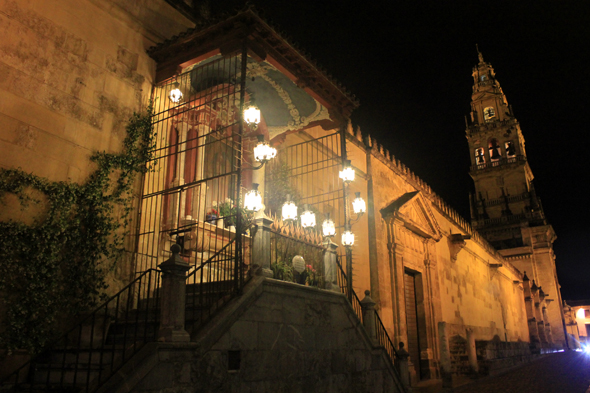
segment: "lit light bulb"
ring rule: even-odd
[[[354,245],[354,234],[348,229],[346,229],[342,234],[341,240],[343,245],[348,247]]]
[[[244,208],[249,211],[258,212],[262,207],[262,197],[258,189],[258,183],[252,183],[253,189],[246,193],[244,200]]]
[[[322,228],[323,236],[326,237],[332,237],[335,235],[336,231],[334,222],[330,218],[328,213],[326,217],[322,224]]]
[[[343,170],[339,172],[339,177],[345,182],[350,182],[354,180],[355,178],[355,172],[351,165],[351,161],[350,160],[346,160],[344,164],[344,166]]]
[[[290,200],[290,195],[287,195],[287,201],[283,204],[282,209],[282,219],[283,221],[294,220],[297,218],[297,207],[294,203],[294,202]]]
[[[260,123],[261,119],[261,114],[260,110],[257,106],[253,105],[251,105],[246,109],[244,111],[244,121],[250,125],[256,126]]]
[[[179,84],[178,82],[174,82],[173,87],[169,94],[169,99],[174,103],[178,103],[182,100],[183,96],[183,95],[179,88]]]
[[[276,148],[271,147],[264,139],[264,135],[257,135],[258,143],[254,149],[254,156],[255,160],[263,163],[275,157],[277,152]]]
[[[310,210],[309,209],[307,204],[304,208],[304,212],[301,216],[301,226],[304,228],[308,228],[315,227],[316,225],[316,221],[315,214]]]
[[[360,192],[356,192],[355,194],[356,198],[354,199],[352,203],[353,207],[353,210],[355,214],[362,214],[366,212],[366,204],[364,200],[360,197]]]

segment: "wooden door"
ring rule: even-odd
[[[420,347],[419,343],[417,309],[415,282],[415,275],[407,272],[404,275],[405,299],[406,318],[408,342],[407,345],[407,350],[410,355],[410,359],[413,364],[417,376],[420,377]]]

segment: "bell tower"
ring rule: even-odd
[[[474,228],[495,248],[517,268],[522,272],[526,271],[548,294],[549,302],[556,301],[548,310],[554,344],[566,346],[561,295],[555,265],[553,243],[556,238],[553,228],[548,224],[540,201],[536,194],[533,183],[533,174],[527,159],[524,136],[502,89],[491,64],[484,61],[482,54],[478,51],[479,62],[473,69],[473,85],[470,117],[466,119],[466,132],[471,160],[470,175],[474,181],[475,192],[470,195],[471,221]]]
[[[519,124],[515,117],[491,65],[483,60],[482,54],[478,51],[479,63],[473,70],[473,87],[470,118],[467,122],[466,134],[469,145],[471,160],[470,174],[475,184],[475,193],[470,196],[471,215],[472,225],[497,249],[518,247],[523,245],[521,230],[522,223],[529,225],[546,225],[544,212],[534,190],[533,181],[533,174],[527,160],[524,138]]]

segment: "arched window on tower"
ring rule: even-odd
[[[479,168],[483,168],[483,167],[485,164],[485,160],[484,151],[483,147],[479,147],[475,149],[475,162],[478,167]]]
[[[499,165],[500,160],[502,156],[501,155],[501,148],[498,144],[497,140],[495,138],[491,138],[489,142],[489,153],[490,159],[492,163],[492,166],[496,166]]]
[[[506,155],[508,159],[509,162],[513,162],[516,157],[516,153],[514,144],[512,141],[508,141],[506,142],[505,143],[505,147]]]

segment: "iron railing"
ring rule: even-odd
[[[375,321],[376,337],[379,344],[381,346],[385,349],[394,365],[396,364],[397,355],[397,351],[377,311],[375,310],[374,314],[375,316]],[[353,298],[351,305],[360,321],[364,324],[364,317],[361,302],[353,289],[350,298],[347,292],[348,291],[347,278],[339,260],[337,260],[338,270],[338,284],[341,290],[349,299]],[[395,369],[397,373],[399,371]]]
[[[161,272],[155,269],[148,269],[107,301],[37,356],[0,382],[3,391],[31,392],[81,390],[88,392],[94,391],[121,367],[148,342],[155,341],[157,337],[160,311],[160,298],[159,287]]]
[[[234,233],[233,239],[209,259],[189,272],[186,281],[186,316],[185,329],[193,335],[201,327],[224,305],[241,292],[248,276],[251,242],[249,237],[243,236],[241,244],[236,241],[238,236]],[[243,258],[237,264],[235,258],[236,248],[241,246],[242,250],[241,254]]]

